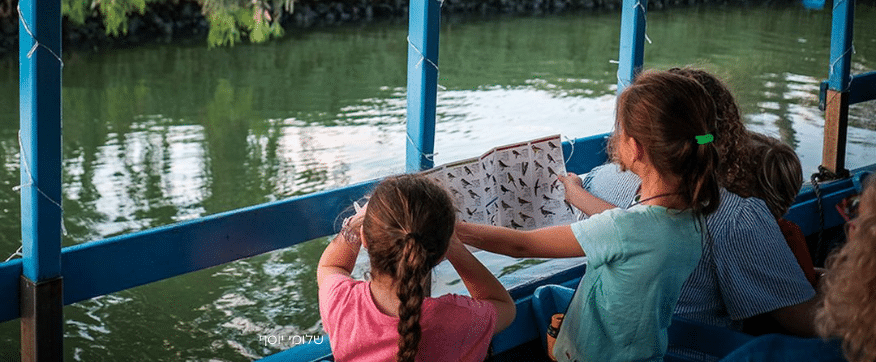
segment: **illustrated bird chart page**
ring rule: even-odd
[[[566,174],[560,135],[552,136],[494,148],[481,156],[439,166],[422,173],[446,187],[454,199],[457,210],[458,220],[527,230],[553,225],[570,224],[576,221],[578,211],[565,202],[563,185],[556,176]]]

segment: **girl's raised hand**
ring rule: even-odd
[[[564,187],[565,191],[566,200],[570,202],[570,194],[574,194],[575,191],[583,189],[582,181],[575,173],[571,173],[571,172],[566,175],[557,175],[557,177]]]
[[[343,222],[342,226],[341,235],[347,241],[354,244],[359,244],[360,231],[365,214],[367,210],[367,202],[360,207],[356,201],[353,204],[355,214],[346,218]]]
[[[361,242],[360,238],[362,222],[367,207],[367,203],[360,207],[357,203],[353,203],[356,214],[345,219],[341,230],[332,242],[330,242],[324,251],[319,261],[317,268],[317,281],[320,286],[325,285],[328,277],[332,275],[338,274],[349,277],[354,267],[360,248]]]
[[[355,214],[345,219],[345,224],[349,222],[350,223],[357,223],[361,225],[361,222],[367,210],[368,202],[367,204],[367,200],[361,207],[358,202],[354,202],[353,205],[355,212]]]

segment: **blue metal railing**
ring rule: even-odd
[[[850,76],[847,89],[849,93],[849,98],[848,103],[850,105],[873,100],[876,100],[876,72],[868,72]],[[826,108],[828,90],[831,89],[831,81],[825,80],[820,84],[819,107],[823,112]]]

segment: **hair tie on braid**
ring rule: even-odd
[[[406,234],[406,238],[410,238],[416,240],[420,240],[422,236],[418,233],[414,232],[410,232]]]
[[[696,142],[700,145],[711,143],[714,139],[714,135],[710,133],[707,133],[707,134],[695,136]]]

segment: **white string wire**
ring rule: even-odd
[[[17,8],[19,19],[22,24],[25,31],[33,39],[34,43],[30,50],[27,54],[27,58],[31,58],[32,56],[39,47],[46,49],[51,55],[59,61],[61,67],[63,68],[64,64],[60,56],[54,51],[47,46],[39,42],[39,41],[31,30],[24,18],[19,4]]]
[[[18,141],[20,149],[20,153],[24,166],[23,170],[27,176],[29,181],[23,184],[13,187],[13,191],[20,191],[23,187],[33,186],[39,194],[59,208],[61,217],[61,225],[62,235],[67,236],[68,234],[64,222],[64,209],[60,202],[53,199],[43,191],[39,187],[35,185],[35,180],[32,174],[24,151],[23,142],[21,136],[21,132],[19,129],[18,136]]]
[[[9,261],[11,260],[16,256],[22,256],[22,250],[23,246],[19,246],[19,248],[7,258],[4,262],[4,263]]]
[[[571,149],[568,158],[566,158],[565,163],[568,164],[570,160],[571,160],[575,150],[575,139],[570,138],[564,135],[562,137],[566,139],[569,143],[571,147]]]
[[[629,83],[623,80],[621,77],[620,73],[618,71],[617,78],[619,84],[620,84],[625,88],[629,86]]]
[[[420,55],[420,59],[415,66],[418,67],[425,61],[431,65],[436,71],[436,79],[440,73],[439,66],[429,59],[425,57],[424,53],[413,44],[408,35],[407,40],[408,44]],[[438,88],[442,90],[446,90],[446,87],[436,83]]]
[[[647,21],[646,10],[644,6],[641,1],[637,1],[637,3],[633,6],[633,10],[634,9],[638,7],[641,8],[643,19],[645,22],[645,26],[647,29]],[[650,44],[652,44],[652,42],[648,36],[646,31],[644,35],[645,40]]]
[[[432,162],[434,162],[434,156],[438,154],[437,153],[433,153],[427,154],[422,151],[423,150],[419,148],[417,144],[412,138],[409,133],[406,132],[407,139],[410,144],[414,146],[415,149],[419,152],[421,156]]]
[[[831,62],[830,67],[829,73],[829,77],[833,75],[834,73],[834,68],[837,62],[838,62],[844,58],[850,51],[853,55],[854,54],[856,53],[854,49],[854,44],[850,44],[852,45],[842,54]]]

